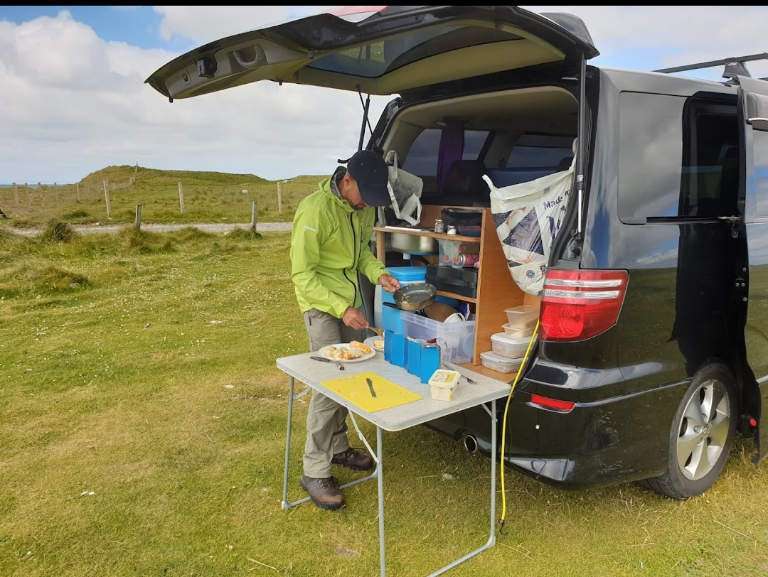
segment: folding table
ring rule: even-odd
[[[302,382],[344,406],[352,413],[358,415],[375,425],[377,442],[375,452],[365,443],[377,463],[372,474],[341,486],[346,488],[371,479],[377,478],[380,570],[380,577],[386,577],[384,510],[383,444],[382,431],[399,431],[477,406],[482,406],[491,419],[491,433],[489,538],[485,544],[435,571],[429,577],[440,575],[495,545],[497,425],[496,410],[496,400],[507,396],[510,391],[510,385],[456,365],[447,365],[473,380],[474,384],[462,379],[451,401],[431,400],[429,385],[421,383],[419,379],[402,368],[386,362],[382,353],[377,353],[375,358],[359,363],[345,363],[345,370],[341,372],[335,364],[316,361],[310,358],[312,352],[277,359],[277,367],[289,376],[290,390],[288,398],[288,411],[282,508],[287,510],[309,501],[309,496],[293,502],[288,502],[289,465],[295,380]],[[420,394],[422,398],[407,404],[371,413],[365,411],[323,386],[323,382],[367,371],[372,371],[391,381]]]

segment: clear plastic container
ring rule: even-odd
[[[400,311],[406,336],[416,339],[430,340],[437,339],[437,343],[441,349],[441,358],[443,362],[447,361],[459,364],[471,362],[473,354],[475,326],[475,321],[471,321],[444,323],[406,311]]]
[[[491,351],[480,353],[481,363],[484,367],[503,373],[509,373],[517,371],[521,364],[523,359],[521,358],[512,359],[498,354]]]
[[[511,337],[516,338],[529,338],[533,333],[535,327],[529,327],[525,326],[521,327],[515,324],[506,323],[503,326],[505,334]]]
[[[522,305],[520,306],[512,307],[505,309],[509,324],[519,327],[522,329],[530,327],[531,333],[539,316],[539,307],[531,305]]]
[[[524,355],[530,340],[530,336],[520,337],[521,338],[512,337],[502,332],[491,335],[492,351],[498,354],[510,358],[518,358]]]

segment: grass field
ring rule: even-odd
[[[287,383],[274,367],[275,357],[306,350],[306,337],[288,276],[287,235],[217,237],[187,230],[167,235],[94,235],[59,244],[0,236],[0,573],[3,577],[242,576],[357,576],[378,574],[376,496],[373,482],[348,490],[346,510],[329,513],[308,505],[285,513],[280,508]],[[508,521],[496,547],[450,573],[457,576],[581,577],[586,576],[759,576],[768,574],[768,464],[756,467],[749,462],[752,443],[740,440],[721,480],[705,495],[682,503],[665,500],[634,485],[566,492],[511,472],[507,479]],[[466,454],[458,444],[423,427],[385,436],[390,575],[422,576],[486,540],[488,459]],[[298,479],[307,397],[297,402],[293,480]],[[345,481],[356,475],[342,470],[337,476]]]
[[[127,166],[111,166],[88,175],[77,184],[35,187],[18,185],[16,192],[12,187],[0,188],[0,207],[10,218],[9,223],[15,226],[24,227],[40,225],[53,218],[74,224],[101,223],[125,223],[134,221],[136,204],[142,203],[142,221],[154,223],[187,222],[249,222],[251,218],[251,200],[257,201],[257,218],[262,222],[291,221],[298,201],[316,189],[318,183],[324,176],[298,176],[281,184],[282,211],[278,213],[277,198],[277,182],[266,180],[254,175],[191,171],[169,171]],[[109,219],[107,215],[104,187],[105,181],[109,191],[111,207]],[[180,212],[178,185],[181,181],[184,199],[184,214]]]

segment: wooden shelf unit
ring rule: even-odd
[[[400,228],[396,227],[375,227],[374,232],[390,233],[397,234],[397,233],[417,236],[428,237],[440,240],[444,240],[457,241],[471,243],[481,243],[481,237],[475,236],[469,236],[440,233],[436,233],[432,230]]]
[[[477,298],[467,296],[452,292],[440,290],[437,290],[436,293],[437,295],[462,301],[472,303],[477,303]]]
[[[436,291],[439,295],[474,304],[476,317],[474,347],[474,354],[472,362],[461,366],[502,381],[510,381],[515,378],[515,373],[502,373],[485,368],[481,364],[480,353],[491,350],[491,335],[498,332],[503,332],[503,325],[507,323],[506,308],[527,304],[538,305],[539,298],[525,293],[516,285],[509,272],[507,262],[497,235],[493,217],[489,208],[483,208],[482,213],[481,237],[468,237],[435,233],[429,230],[407,232],[399,228],[385,227],[376,227],[377,257],[385,263],[385,234],[394,233],[416,234],[441,239],[465,242],[480,242],[480,260],[476,298],[469,297],[446,291]],[[442,206],[424,206],[420,226],[425,228],[433,226],[435,218],[439,216]]]

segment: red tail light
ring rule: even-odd
[[[540,407],[567,413],[573,410],[575,404],[574,402],[555,399],[536,394],[531,394],[531,403]]]
[[[550,269],[546,272],[541,310],[541,339],[547,341],[579,341],[591,338],[604,332],[616,324],[624,299],[628,282],[628,272],[621,270],[578,270]]]

